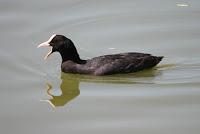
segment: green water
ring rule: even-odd
[[[0,92],[0,133],[5,134],[26,134],[45,133],[75,134],[79,133],[94,134],[131,134],[135,133],[140,134],[174,134],[198,134],[200,130],[199,128],[200,120],[199,116],[200,112],[200,47],[199,43],[200,27],[200,2],[197,0],[178,2],[172,0],[164,1],[131,0],[119,1],[109,0],[94,1],[88,0],[82,1],[78,0],[56,1],[32,1],[18,0],[13,2],[7,1],[0,1],[0,35],[1,39],[0,60],[1,65],[0,72],[1,75],[0,82],[1,87]],[[47,40],[53,33],[62,34],[73,40],[82,58],[85,59],[105,54],[134,51],[135,52],[142,52],[165,56],[162,62],[156,67],[152,69],[130,74],[122,74],[106,76],[92,76],[73,74],[62,74],[60,70],[61,56],[55,53],[46,62],[42,59],[48,50],[36,48],[38,44]],[[183,4],[188,6],[179,6]]]

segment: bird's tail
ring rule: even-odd
[[[165,57],[163,56],[158,56],[157,58],[156,56],[157,64]]]

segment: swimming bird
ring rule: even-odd
[[[62,35],[58,35],[54,34],[46,41],[38,45],[38,49],[40,47],[51,47],[50,51],[47,54],[43,59],[47,59],[53,52],[59,52],[62,58],[61,70],[66,73],[86,74],[93,75],[108,75],[122,73],[129,73],[139,71],[146,69],[151,68],[155,66],[162,60],[163,56],[152,56],[151,54],[141,53],[131,52],[115,54],[107,55],[96,57],[86,60],[81,59],[74,44],[71,39],[68,38]]]

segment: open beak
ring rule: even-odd
[[[47,54],[45,55],[44,60],[46,60],[53,52],[53,48],[50,44],[51,40],[56,36],[55,34],[51,36],[49,40],[38,45],[37,48],[44,47],[51,47],[51,48]]]
[[[49,43],[45,42],[40,44],[36,47],[38,48],[43,47],[51,47],[51,49],[49,51],[45,56],[44,59],[45,61],[52,53],[53,47],[51,46],[50,45]]]

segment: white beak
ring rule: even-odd
[[[51,47],[50,51],[45,55],[44,60],[46,60],[52,53],[53,47],[51,46],[50,45],[51,40],[57,35],[55,34],[51,36],[48,41],[42,43],[37,46],[37,48],[44,47]]]
[[[49,46],[51,45],[47,42],[46,42],[39,44],[37,47],[37,48]]]

